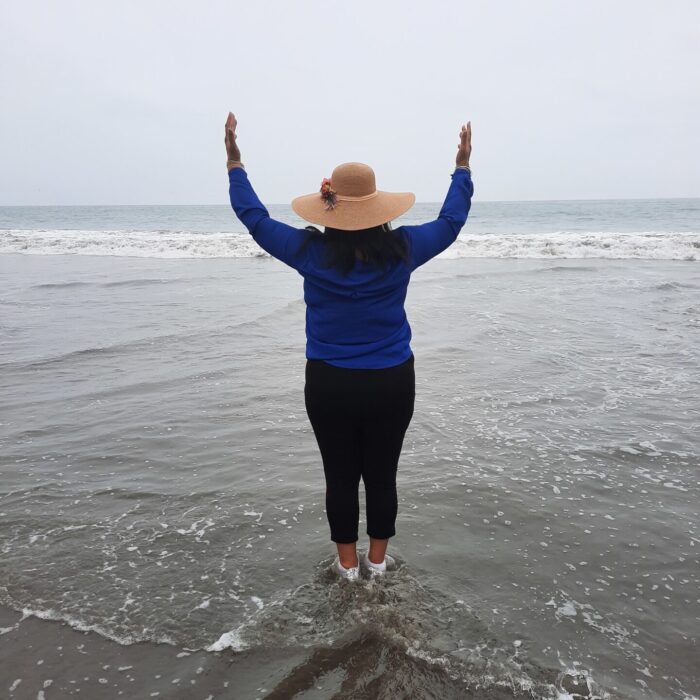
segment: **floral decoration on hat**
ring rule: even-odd
[[[325,201],[327,210],[332,209],[336,206],[337,200],[336,191],[332,189],[331,184],[331,180],[328,178],[323,178],[320,190],[321,194],[321,198]]]

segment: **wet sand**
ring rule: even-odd
[[[369,629],[356,628],[327,648],[315,649],[280,647],[235,652],[229,649],[222,652],[193,651],[167,644],[141,643],[122,645],[89,631],[79,631],[60,621],[42,620],[0,607],[0,654],[7,697],[12,699],[81,697],[99,700],[118,697],[137,698],[159,697],[175,700],[213,700],[217,698],[275,700],[322,698],[380,698],[411,697],[401,694],[400,688],[411,677],[432,678],[434,684],[420,697],[447,700],[513,700],[531,698],[530,692],[468,684],[431,671],[431,663],[417,658],[409,660],[404,650],[388,643]],[[574,694],[573,699],[590,697],[584,680],[571,677],[559,681]],[[554,673],[541,681],[552,683],[557,679]],[[387,668],[395,669],[390,677],[384,673]]]

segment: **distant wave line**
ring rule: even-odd
[[[185,231],[66,230],[8,229],[0,232],[0,253],[40,255],[82,255],[178,259],[199,258],[242,258],[269,257],[247,233],[214,232],[204,233]],[[583,232],[558,231],[553,233],[461,233],[454,244],[441,254],[441,258],[586,258],[676,260],[700,261],[700,232],[660,232],[656,231],[622,232],[589,231]]]

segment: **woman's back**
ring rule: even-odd
[[[411,355],[410,343],[411,331],[404,309],[407,287],[412,272],[452,244],[466,221],[470,209],[473,187],[469,170],[457,168],[451,173],[451,183],[437,219],[421,225],[399,227],[392,232],[406,243],[407,259],[385,268],[357,260],[348,274],[328,263],[324,250],[323,234],[308,241],[309,232],[272,219],[252,188],[244,168],[235,168],[229,171],[229,192],[232,206],[257,243],[271,255],[297,270],[304,278],[304,292],[307,309],[306,315],[307,359],[322,360],[340,367],[376,369],[390,367],[400,363]],[[344,232],[348,237],[353,235],[353,230]]]
[[[380,368],[399,364],[410,357],[411,331],[404,308],[410,273],[409,265],[405,261],[398,260],[380,267],[357,259],[352,269],[346,273],[337,268],[326,266],[326,242],[318,237],[308,245],[308,258],[300,272],[304,278],[304,297],[306,304],[307,358],[324,360],[337,366],[346,367]],[[398,229],[394,234],[406,238],[406,233]]]

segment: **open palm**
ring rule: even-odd
[[[460,134],[460,144],[458,145],[458,149],[456,157],[456,166],[469,166],[469,161],[471,153],[471,122],[467,121],[467,126],[463,125]]]

